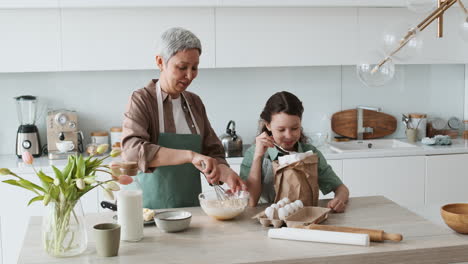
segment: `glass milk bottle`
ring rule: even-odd
[[[117,195],[118,211],[117,209],[118,222],[121,226],[121,240],[128,241],[140,241],[143,237],[143,228],[142,199],[142,194],[143,192],[137,176],[133,176],[133,182],[128,185],[121,185],[121,189]]]

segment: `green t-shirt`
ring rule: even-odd
[[[298,152],[301,153],[311,150],[318,156],[318,182],[319,188],[324,195],[328,194],[330,192],[335,190],[342,182],[329,165],[321,152],[316,148],[313,145],[299,142],[298,145]],[[260,198],[260,202],[265,202],[269,203],[274,202],[275,195],[274,184],[274,178],[272,166],[272,161],[277,160],[280,154],[276,148],[268,148],[262,160],[262,193]],[[255,151],[255,143],[245,152],[240,171],[240,177],[245,181],[249,176]]]

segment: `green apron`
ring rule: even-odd
[[[198,196],[201,191],[200,171],[192,164],[187,162],[187,164],[157,167],[153,173],[141,173],[138,175],[143,191],[143,207],[152,209],[173,208],[199,206]],[[162,104],[162,97],[160,91],[159,82],[157,82],[157,88],[160,129],[158,140],[158,145],[168,148],[177,149],[189,150],[200,153],[202,142],[201,136],[197,134],[186,134],[164,133],[163,117]],[[189,106],[188,106],[193,122],[195,120]],[[195,128],[199,131],[198,127]]]

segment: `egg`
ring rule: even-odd
[[[269,207],[265,209],[265,215],[266,215],[268,219],[273,220],[274,212],[275,209],[271,207]]]
[[[304,206],[301,200],[297,200],[294,202],[297,206],[298,205],[299,208],[303,208]]]
[[[293,202],[293,203],[288,204],[293,208],[294,212],[298,211],[300,209],[298,205],[297,204]]]
[[[285,205],[284,209],[287,211],[288,215],[290,215],[294,213],[295,212],[293,208],[290,204],[286,204],[288,205]]]
[[[279,209],[279,205],[275,203],[273,203],[273,205],[272,203],[270,207],[274,208],[275,209]]]
[[[291,202],[289,198],[287,197],[285,197],[281,200],[284,201],[285,204],[287,204]]]
[[[280,220],[285,220],[285,219],[288,215],[287,210],[286,212],[285,208],[279,208],[278,211],[278,216]]]
[[[285,206],[283,205],[287,204],[283,201],[281,200],[277,203],[279,207],[280,208]]]

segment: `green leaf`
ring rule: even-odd
[[[39,178],[43,181],[47,183],[53,183],[54,179],[53,181],[53,178],[47,175],[41,170],[37,173]]]
[[[65,180],[67,184],[69,184],[73,178],[73,174],[74,176],[76,172],[76,169],[75,158],[69,158],[70,170],[69,168],[68,174],[62,174],[66,176],[66,178]]]
[[[54,185],[52,185],[51,189],[50,187],[49,193],[52,199],[56,201],[58,201],[59,197],[59,192],[60,194],[59,188]]]
[[[17,180],[9,179],[10,180],[6,180],[2,181],[2,182],[12,185],[24,188],[24,187],[19,184]]]
[[[62,173],[63,176],[67,177],[69,173],[72,169],[72,168],[74,165],[74,158],[73,160],[72,156],[69,156],[67,165],[66,166],[63,170]]]
[[[28,202],[27,206],[28,205],[29,206],[30,204],[34,202],[43,200],[44,196],[37,196],[33,198]]]
[[[50,187],[50,186],[53,182],[53,178],[47,176],[41,169],[37,174],[45,190],[48,191]]]
[[[65,193],[64,194],[67,200],[73,201],[76,200],[77,188],[75,185],[70,185],[67,189]]]
[[[85,175],[85,165],[82,154],[81,156],[80,154],[76,163],[77,170],[76,174],[76,178],[83,178]]]
[[[31,191],[35,191],[36,188],[38,190],[44,192],[46,191],[41,187],[27,180],[23,179],[22,179],[18,181],[19,184],[25,188],[31,190]]]
[[[51,168],[52,167],[56,176],[56,178],[58,178],[61,184],[64,182],[64,178],[61,171],[54,166],[52,164]]]

